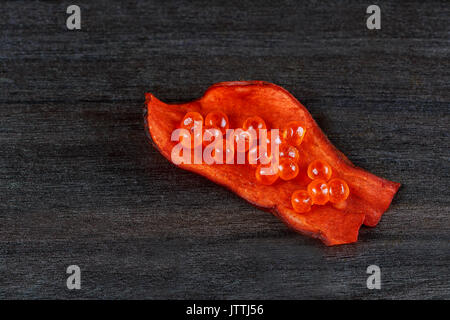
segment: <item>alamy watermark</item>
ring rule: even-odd
[[[74,289],[78,290],[81,289],[81,270],[79,266],[77,265],[71,265],[67,267],[66,272],[66,273],[71,275],[66,279],[66,285],[69,290],[74,290]]]

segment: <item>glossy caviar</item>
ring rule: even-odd
[[[264,185],[274,185],[278,180],[285,181],[294,181],[300,173],[300,155],[301,145],[306,133],[305,126],[300,122],[289,122],[283,129],[280,135],[274,136],[273,132],[269,130],[265,121],[260,116],[252,116],[245,119],[241,128],[237,128],[228,134],[226,129],[230,129],[230,123],[227,115],[219,111],[214,111],[207,114],[204,120],[202,114],[195,112],[188,112],[181,122],[179,127],[187,130],[182,133],[180,143],[190,148],[195,148],[200,140],[204,147],[212,149],[211,155],[215,159],[229,159],[233,160],[241,154],[245,154],[246,161],[255,172],[255,182]],[[349,197],[350,191],[346,182],[339,178],[331,179],[333,172],[332,168],[325,160],[317,159],[310,162],[306,168],[306,174],[311,180],[305,189],[298,189],[291,194],[291,205],[296,213],[308,213],[314,205],[325,205],[329,202],[333,207],[344,210],[346,206],[345,200]],[[277,154],[271,154],[277,149]],[[212,147],[208,146],[213,142]]]
[[[295,231],[322,240],[327,246],[357,242],[360,225],[375,226],[389,207],[401,184],[376,176],[360,168],[355,167],[326,137],[304,105],[283,88],[270,83],[259,81],[237,81],[215,84],[208,89],[203,96],[190,102],[175,104],[165,103],[150,93],[146,93],[145,98],[146,105],[144,118],[148,135],[154,147],[168,160],[181,169],[190,171],[203,176],[213,182],[226,187],[239,196],[256,206],[268,210]],[[238,155],[232,150],[234,145],[224,152],[222,144],[234,141],[225,138],[227,133],[241,127],[245,131],[254,131],[253,127],[263,127],[262,122],[254,116],[260,117],[264,121],[266,128],[279,141],[271,143],[271,168],[262,164],[265,156],[259,157],[254,165],[249,165],[247,159],[254,148],[249,147],[249,151],[244,153],[244,164],[237,163]],[[210,133],[209,142],[204,142],[201,147],[189,150],[180,143],[180,127],[191,134],[191,121],[181,123],[187,112],[196,112],[208,121],[203,121],[203,137],[206,141],[207,129],[216,128],[221,134]],[[307,176],[308,166],[315,160],[326,161],[332,171],[330,175],[321,176],[327,185],[329,201],[324,204],[313,203],[313,199],[308,192],[308,185],[318,180],[315,175]],[[285,181],[279,177],[279,160],[291,159],[298,165],[298,174],[295,178]],[[232,162],[220,163],[219,154],[229,155]],[[200,161],[196,162],[197,151],[201,151]],[[264,142],[268,139],[258,136],[256,140]],[[217,159],[210,159],[213,152]],[[204,206],[209,207],[209,203],[205,201]],[[281,146],[280,141],[288,146]],[[297,156],[294,147],[300,154]],[[191,120],[199,118],[191,116]],[[390,171],[395,172],[394,166]],[[297,124],[291,124],[294,120]]]
[[[210,143],[218,140],[220,136],[221,139],[222,135],[221,130],[220,130],[216,128],[210,128],[208,129],[204,129],[203,132],[203,143],[202,143],[205,147],[210,144]]]
[[[185,131],[180,132],[180,143],[185,147],[190,149],[194,149],[196,147],[201,145],[202,143],[202,135],[201,130],[199,131],[194,130],[193,132]]]
[[[283,139],[290,144],[294,146],[300,146],[302,142],[306,132],[305,127],[303,123],[296,121],[292,121],[294,122],[289,122],[286,126],[283,131]]]
[[[281,179],[287,181],[296,178],[299,172],[299,168],[297,163],[293,160],[289,159],[280,159],[278,164],[279,176]]]
[[[272,185],[278,178],[279,177],[277,168],[271,163],[267,164],[259,164],[255,172],[255,174],[256,180],[260,183],[264,185]]]
[[[297,148],[285,142],[279,145],[279,155],[280,159],[284,158],[288,158],[296,162],[298,162],[300,159],[300,154]]]
[[[196,112],[188,112],[184,117],[181,122],[180,124],[180,128],[186,129],[190,131],[194,129],[194,126],[201,124],[203,124],[203,117],[200,113]]]
[[[252,166],[256,166],[259,164],[266,164],[268,163],[272,160],[270,146],[268,148],[267,146],[263,147],[258,145],[251,148],[248,152],[248,163]]]
[[[255,142],[256,137],[254,134],[244,130],[242,128],[238,128],[233,132],[232,136],[231,136],[234,142],[235,150],[238,152],[246,152],[251,148],[253,148],[256,144],[256,140]]]

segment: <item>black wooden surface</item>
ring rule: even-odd
[[[370,31],[366,27],[368,1],[262,1],[258,2],[228,1],[104,1],[1,1],[0,16],[0,298],[255,298],[259,299],[346,298],[370,299],[375,298],[450,298],[449,137],[450,86],[449,1],[377,1],[382,13],[382,30]],[[214,82],[238,80],[266,80],[285,87],[305,104],[333,143],[357,165],[403,185],[377,228],[361,228],[359,243],[331,248],[291,231],[271,214],[258,210],[229,191],[197,175],[175,168],[147,142],[142,119],[143,92],[150,91],[166,102],[184,102],[198,97]],[[82,290],[70,291],[65,287],[67,265],[78,264],[82,271]],[[66,7],[71,4],[81,5],[82,31],[66,30]],[[373,263],[382,268],[382,290],[366,289],[366,268]]]

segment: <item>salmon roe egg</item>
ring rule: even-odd
[[[255,166],[259,164],[267,164],[272,159],[271,155],[270,146],[263,147],[259,146],[255,146],[248,151],[248,162],[250,165]]]
[[[279,146],[279,155],[280,159],[285,158],[290,159],[296,162],[298,162],[300,158],[300,155],[298,149],[295,147],[286,143],[281,143]]]
[[[294,146],[299,146],[302,142],[306,131],[303,122],[294,121],[293,122],[289,122],[284,129],[282,135],[284,140],[288,143]]]
[[[330,178],[332,174],[332,170],[330,166],[326,161],[322,160],[313,160],[309,165],[307,169],[307,174],[309,178],[313,180],[316,179],[322,179],[328,181]]]
[[[288,159],[280,159],[279,162],[278,168],[279,172],[279,176],[281,179],[286,181],[294,179],[298,175],[299,171],[299,167],[298,167],[297,163],[292,160]]]
[[[242,128],[246,131],[250,129],[254,129],[257,133],[259,129],[267,129],[265,121],[260,117],[258,116],[253,116],[248,118],[244,121]]]
[[[220,130],[216,128],[210,128],[208,129],[204,129],[203,134],[203,146],[207,147],[206,146],[216,141],[216,138],[217,140],[219,136],[221,137],[222,135]]]
[[[213,149],[211,154],[214,159],[215,159],[216,163],[225,163],[230,164],[234,163],[234,157],[235,153],[234,146],[231,144],[227,143],[227,139],[222,139],[222,143],[219,141],[214,144],[214,149]]]
[[[180,142],[182,146],[189,149],[193,149],[202,145],[202,133],[203,129],[200,131],[194,130],[193,132],[189,132],[185,131],[180,133]]]
[[[273,134],[273,139],[275,143],[275,144],[280,145],[281,145],[282,141],[282,137],[278,134]],[[274,131],[268,131],[267,134],[267,138],[269,143],[272,143],[272,132]]]
[[[188,112],[184,117],[180,123],[179,128],[188,130],[188,132],[180,132],[180,143],[186,148],[190,148],[192,149],[198,146],[202,143],[203,122],[203,118],[201,114],[197,112]]]
[[[279,134],[277,135],[273,134],[273,140],[272,142],[272,131],[268,130],[267,130],[265,134],[262,133],[257,135],[259,145],[263,146],[267,146],[267,150],[271,150],[272,143],[273,141],[276,146],[277,144],[278,146],[282,144],[282,142],[281,138]]]
[[[205,128],[217,128],[221,130],[222,134],[225,134],[227,129],[229,128],[229,120],[226,114],[220,111],[213,111],[209,113],[208,113],[205,118]]]
[[[258,141],[252,141],[256,145],[250,148],[248,154],[248,158],[249,164],[254,165],[255,158],[258,164],[266,164],[272,160],[272,144],[271,137],[272,139],[271,131],[264,132],[260,132],[261,134],[257,137]],[[281,144],[281,141],[279,137],[274,135],[274,143],[277,145]]]
[[[181,122],[180,124],[180,128],[186,129],[192,131],[193,131],[194,126],[202,124],[203,126],[203,117],[200,113],[196,112],[188,112],[184,117]]]
[[[291,202],[293,209],[297,212],[301,213],[305,213],[311,210],[312,202],[311,198],[307,191],[305,190],[297,190],[292,194],[291,198]]]
[[[328,182],[329,192],[329,201],[333,203],[339,203],[346,200],[348,198],[350,191],[349,193],[349,188],[347,184],[344,180],[336,178]]]
[[[329,199],[329,189],[327,183],[323,180],[319,179],[317,180],[313,180],[307,187],[308,194],[310,195],[312,200],[313,204],[323,205],[327,203]]]
[[[254,146],[255,138],[255,136],[248,131],[242,130],[244,129],[239,128],[239,129],[234,130],[233,134],[230,136],[234,141],[234,146],[236,151],[239,152],[247,152],[250,148]]]
[[[278,171],[276,167],[271,163],[267,164],[259,164],[255,172],[255,174],[256,180],[260,183],[264,185],[272,185],[278,178]]]

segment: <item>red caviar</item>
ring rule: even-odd
[[[255,174],[256,180],[260,183],[264,185],[270,185],[274,183],[278,178],[279,177],[277,168],[271,163],[267,164],[259,164],[255,172]]]
[[[185,131],[180,133],[180,137],[179,140],[180,142],[185,148],[192,149],[201,145],[202,143],[202,130],[195,130],[192,132]]]
[[[203,132],[203,146],[206,146],[210,144],[217,139],[222,136],[220,129],[214,128],[210,128],[208,129],[204,129]]]
[[[249,164],[254,165],[255,159],[258,164],[262,163],[263,164],[267,163],[272,160],[272,144],[271,137],[272,139],[271,131],[261,131],[258,137],[259,141],[258,141],[257,145],[249,149],[248,158]],[[276,138],[274,135],[274,143],[280,146],[281,142],[279,135]]]
[[[256,131],[258,134],[258,130],[261,129],[267,129],[265,121],[260,117],[258,116],[253,116],[248,118],[244,121],[244,122],[242,126],[245,131],[252,129]]]
[[[279,155],[280,159],[283,158],[287,158],[292,160],[296,162],[298,162],[300,158],[300,156],[299,152],[297,148],[287,143],[281,143],[279,146]]]
[[[203,97],[192,102],[176,105],[169,105],[159,100],[150,93],[146,94],[146,122],[152,141],[165,157],[181,168],[195,172],[229,188],[235,193],[259,207],[267,208],[297,231],[317,237],[329,245],[356,242],[360,225],[375,226],[388,207],[393,197],[399,188],[399,184],[383,179],[357,168],[343,155],[330,144],[305,107],[284,89],[269,83],[255,81],[223,83],[212,86]],[[235,154],[235,140],[223,136],[233,123],[241,125],[245,130],[270,126],[281,129],[277,141],[269,142],[270,152],[276,163],[261,164],[261,158],[256,168],[244,165],[236,165],[232,167],[224,165],[209,165],[215,162],[240,163],[239,157],[246,159],[254,149],[244,143],[244,149],[252,149],[248,156],[243,152]],[[198,152],[193,152],[194,164],[185,157],[186,153],[179,159],[179,146],[171,138],[176,128],[184,128],[185,137],[183,142],[192,147],[193,143],[186,133],[194,133],[196,119],[206,129],[215,128],[220,132],[212,134],[202,153],[204,162],[195,162]],[[297,152],[312,160],[324,160],[328,162],[319,169],[317,163],[311,164],[310,181],[301,163],[301,174],[291,181],[282,180],[296,175],[295,169],[300,161]],[[222,156],[219,162],[211,161],[211,155],[218,156]],[[346,180],[328,180],[345,175]],[[272,129],[268,136],[268,140],[275,134]],[[349,188],[356,194],[352,197],[349,196]],[[264,144],[268,141],[263,136],[260,143]],[[266,134],[266,130],[259,130],[259,134]],[[310,212],[299,217],[300,212]],[[244,133],[241,140],[247,140]],[[257,117],[264,114],[264,119]],[[308,129],[308,137],[304,138]],[[286,144],[280,146],[280,141]],[[276,182],[281,175],[280,181]]]
[[[233,134],[229,137],[234,140],[234,146],[236,151],[239,152],[246,152],[251,148],[255,146],[256,142],[256,135],[248,131],[246,131],[240,128],[234,130]]]
[[[259,141],[257,146],[262,148],[262,150],[267,150],[267,154],[271,157],[272,151],[276,151],[277,150],[272,150],[272,131],[261,131],[258,137]],[[280,146],[282,142],[280,136],[274,134],[273,138],[273,142],[277,145]],[[274,148],[277,146],[273,146]]]
[[[347,207],[347,203],[348,204],[346,200],[336,203],[331,203],[333,207],[339,210],[343,210]]]
[[[248,153],[248,162],[250,165],[255,166],[259,164],[267,164],[272,159],[271,154],[270,146],[263,146],[257,145],[249,150]]]
[[[274,132],[274,138],[273,136],[274,141],[277,145],[281,145],[282,141],[282,138],[279,133],[276,136]],[[272,142],[272,131],[268,131],[267,134],[268,141]]]
[[[322,179],[328,181],[330,178],[332,174],[332,170],[330,166],[326,161],[320,160],[314,160],[308,165],[307,174],[310,179]]]
[[[203,117],[200,113],[196,112],[188,112],[184,117],[181,122],[179,127],[185,129],[190,130],[188,131],[193,131],[194,126],[198,125],[199,123],[203,124]]]
[[[329,201],[333,203],[339,203],[345,201],[348,197],[350,192],[347,184],[344,180],[336,178],[328,182],[329,192]]]
[[[285,127],[282,135],[284,140],[288,143],[294,146],[299,146],[302,142],[306,131],[303,123],[298,121],[292,121],[294,122],[289,122]]]
[[[280,159],[279,162],[278,168],[279,172],[279,176],[282,180],[286,180],[285,181],[294,179],[298,175],[299,171],[299,168],[296,162],[292,160],[288,159]]]
[[[221,130],[222,134],[225,134],[227,129],[229,129],[229,121],[228,116],[224,113],[220,111],[213,111],[209,113],[208,113],[205,118],[205,128],[217,128]]]
[[[291,202],[293,209],[297,212],[301,213],[305,213],[311,210],[312,202],[311,198],[307,191],[305,190],[297,190],[292,194],[291,198]]]
[[[308,194],[310,195],[312,200],[313,204],[323,205],[327,203],[329,200],[329,189],[327,183],[323,180],[319,179],[317,180],[313,180],[307,187]]]

